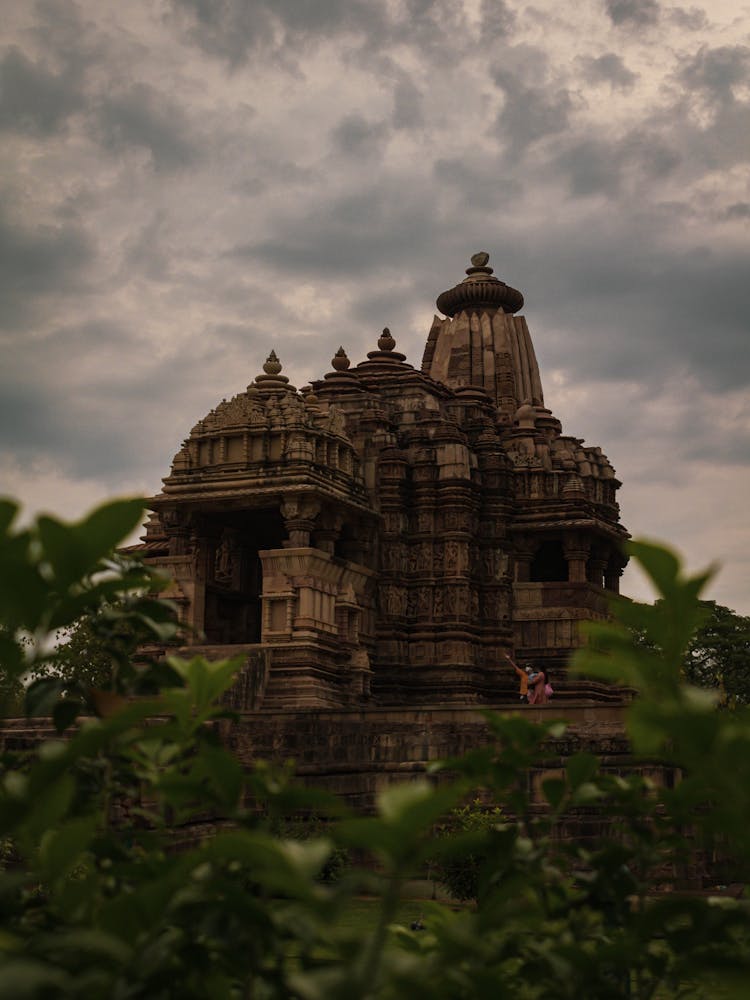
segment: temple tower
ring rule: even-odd
[[[352,367],[343,347],[334,353],[331,371],[299,392],[290,385],[274,352],[252,384],[197,423],[176,455],[162,492],[151,501],[152,514],[141,551],[172,578],[167,593],[177,601],[194,646],[216,656],[238,651],[247,657],[246,707],[280,708],[496,702],[510,695],[514,684],[502,662],[504,652],[552,666],[561,680],[581,619],[606,616],[606,590],[616,590],[623,563],[614,471],[600,449],[563,434],[560,423],[545,406],[539,370],[518,291],[493,276],[487,253],[475,254],[464,280],[439,296],[420,372],[409,364],[387,328],[365,360]]]

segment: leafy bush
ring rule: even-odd
[[[461,901],[478,900],[481,871],[488,859],[483,847],[492,831],[498,831],[503,821],[503,811],[497,806],[485,806],[480,799],[475,797],[471,802],[455,808],[448,814],[447,821],[438,827],[437,834],[446,838],[445,855],[438,857],[431,867],[432,877],[446,887],[453,898]]]
[[[716,712],[712,694],[684,684],[680,670],[700,614],[699,595],[706,577],[686,578],[672,553],[640,544],[632,549],[663,596],[652,609],[620,604],[617,623],[591,625],[591,644],[577,657],[578,670],[639,688],[626,720],[636,759],[628,775],[602,774],[597,759],[584,753],[569,757],[564,774],[542,781],[546,809],[531,803],[526,775],[565,728],[562,721],[537,725],[522,716],[487,715],[495,744],[434,768],[451,773],[388,788],[379,796],[376,816],[348,815],[333,797],[293,786],[285,772],[263,764],[247,775],[219,742],[220,697],[232,682],[235,664],[172,658],[167,669],[136,667],[117,651],[118,668],[108,691],[92,686],[73,699],[50,678],[28,689],[30,708],[51,710],[60,728],[78,721],[69,739],[44,742],[31,756],[3,754],[0,778],[0,834],[5,869],[0,873],[0,995],[18,998],[326,998],[524,998],[744,996],[750,963],[750,913],[744,900],[652,893],[701,852],[719,849],[737,868],[750,860],[750,720],[746,711]],[[146,595],[152,583],[144,568],[108,566],[105,557],[141,516],[139,503],[109,504],[75,526],[43,517],[28,531],[13,531],[14,504],[0,503],[0,663],[9,681],[46,662],[49,636],[103,605],[126,600],[121,614],[164,637],[175,627],[168,609]],[[477,879],[478,907],[455,913],[440,907],[427,912],[420,934],[394,925],[402,879],[445,853],[433,830],[476,789],[502,811],[503,822],[471,833],[473,851],[485,858]],[[559,842],[554,835],[562,820],[583,810],[597,813],[606,830],[598,842]],[[376,856],[379,871],[349,869],[331,886],[317,880],[337,849]],[[298,841],[278,834],[290,818],[305,812],[331,818],[326,835]],[[380,896],[374,927],[366,934],[346,921],[353,896],[365,890]],[[637,772],[637,755],[672,767],[678,779],[662,787]],[[652,647],[638,648],[630,628],[644,630]],[[204,833],[198,848],[175,850],[176,842],[195,842]]]

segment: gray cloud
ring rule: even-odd
[[[519,47],[507,52],[502,62],[497,63],[492,70],[492,78],[504,96],[504,104],[494,123],[493,131],[504,147],[507,155],[513,158],[524,153],[527,147],[548,136],[560,134],[568,128],[573,102],[569,91],[546,78],[546,57],[538,50]]]
[[[481,18],[481,37],[485,42],[494,41],[499,38],[509,36],[516,23],[516,16],[510,5],[502,0],[481,0],[480,12]]]
[[[700,92],[711,101],[720,105],[726,104],[735,100],[735,87],[746,85],[750,79],[750,47],[736,45],[711,48],[704,46],[694,55],[687,59],[679,75],[681,82],[692,90]]]
[[[329,37],[333,34],[355,33],[362,37],[379,35],[382,31],[384,12],[379,5],[359,0],[311,0],[302,4],[296,0],[226,0],[220,4],[205,0],[172,0],[171,5],[178,22],[182,25],[190,41],[209,54],[226,60],[235,67],[244,63],[250,56],[265,53],[292,63],[296,61],[295,47]]]
[[[746,202],[737,202],[727,206],[722,215],[723,218],[729,220],[740,220],[750,218],[750,203]]]
[[[155,170],[172,170],[187,167],[199,154],[200,144],[193,138],[184,109],[147,84],[139,83],[131,86],[128,90],[101,98],[96,114],[96,133],[104,148],[113,153],[121,153],[132,147],[139,147],[149,150]]]
[[[281,265],[297,272],[321,276],[353,276],[380,271],[387,274],[422,251],[434,238],[440,229],[431,195],[416,181],[394,178],[388,181],[372,181],[366,190],[339,195],[317,201],[303,213],[277,217],[272,238],[237,245],[229,254],[235,258],[252,259],[274,267]]]
[[[631,380],[656,387],[671,373],[682,370],[698,377],[707,391],[720,393],[750,383],[750,357],[746,351],[747,330],[744,318],[750,310],[750,293],[747,282],[747,256],[744,250],[715,252],[707,247],[678,254],[656,242],[645,217],[614,240],[603,225],[597,232],[590,230],[585,241],[576,240],[563,230],[549,235],[548,252],[529,262],[529,274],[534,274],[534,287],[526,290],[529,314],[540,314],[538,349],[550,367],[566,370],[585,384],[586,380]],[[559,338],[545,339],[544,329],[561,329]]]
[[[0,326],[8,328],[28,322],[42,302],[54,295],[68,296],[81,290],[87,279],[87,272],[94,259],[95,249],[92,239],[79,224],[72,223],[31,227],[16,224],[0,212]]]
[[[13,46],[6,50],[0,63],[0,129],[41,136],[48,136],[57,132],[65,125],[67,118],[81,107],[82,103],[79,81],[74,73],[67,72],[56,74],[27,58],[18,47]]]
[[[394,88],[392,122],[395,129],[407,129],[418,128],[424,124],[423,105],[422,93],[409,78],[405,77],[397,82]]]
[[[618,26],[622,25],[636,27],[642,27],[655,24],[659,17],[660,9],[656,0],[605,0],[605,9],[613,24]]]
[[[383,122],[369,121],[359,114],[354,113],[345,116],[333,130],[331,136],[335,151],[340,154],[371,158],[380,156],[387,136],[387,129]]]
[[[584,80],[591,84],[608,83],[613,89],[630,90],[638,78],[638,74],[631,72],[627,67],[620,56],[613,52],[609,52],[595,58],[589,57],[582,57],[580,61],[582,68]]]
[[[681,161],[681,153],[655,132],[644,129],[636,129],[613,141],[605,141],[596,136],[576,137],[566,143],[552,163],[552,170],[567,178],[571,195],[577,198],[595,195],[616,196],[625,188],[666,178],[677,168]]]
[[[669,21],[679,28],[689,31],[705,31],[709,26],[709,21],[705,11],[701,8],[693,7],[687,8],[674,7],[665,9],[664,13]]]

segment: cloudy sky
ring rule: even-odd
[[[245,388],[273,346],[296,386],[323,374],[340,343],[358,363],[387,324],[413,364],[419,365],[437,294],[461,278],[471,252],[486,248],[498,275],[523,291],[549,405],[569,432],[604,447],[624,484],[620,494],[624,522],[634,534],[670,540],[696,569],[717,558],[723,565],[710,596],[750,613],[749,527],[750,404],[747,323],[750,312],[750,6],[742,0],[713,0],[686,7],[652,0],[538,0],[127,0],[42,0],[6,6],[0,66],[0,489],[38,507],[76,516],[108,494],[156,492],[182,437],[217,401]],[[643,583],[630,573],[626,589],[641,596]]]

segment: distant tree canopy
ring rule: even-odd
[[[701,686],[721,689],[728,704],[750,704],[750,616],[740,615],[728,608],[713,601],[702,601],[701,606],[708,613],[704,623],[696,632],[688,648],[685,669],[686,680]]]
[[[687,681],[698,686],[719,691],[722,704],[731,707],[750,704],[750,617],[741,615],[729,608],[712,601],[699,601],[703,621],[696,629],[685,652],[684,675]],[[642,632],[634,628],[634,633],[639,644],[654,649],[655,645],[647,640]]]
[[[45,665],[45,673],[55,673],[67,680],[76,681],[89,687],[100,688],[109,688],[112,682],[115,664],[110,648],[110,641],[117,641],[117,636],[103,637],[100,626],[101,611],[80,619],[67,633],[58,634],[59,644],[49,663]],[[132,627],[123,623],[120,640],[129,646],[132,639]]]

